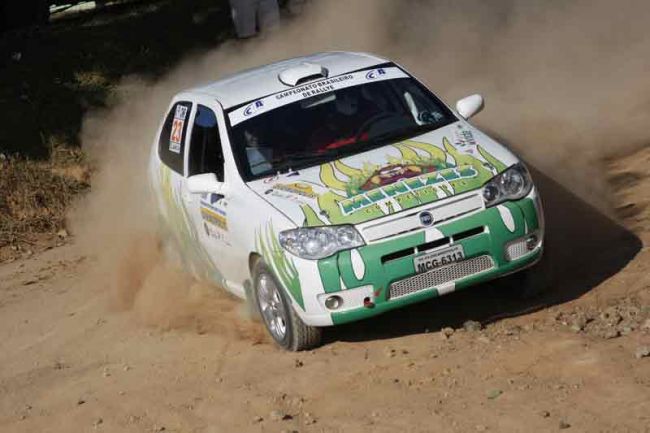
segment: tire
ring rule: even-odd
[[[309,350],[320,345],[322,332],[320,328],[309,326],[302,321],[295,311],[287,295],[269,268],[262,260],[258,260],[253,267],[253,278],[254,282],[253,297],[256,307],[267,330],[277,345],[286,350],[293,351]]]

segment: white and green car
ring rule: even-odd
[[[206,278],[254,304],[274,340],[284,349],[303,350],[319,344],[322,327],[363,319],[521,270],[534,264],[542,257],[543,219],[539,195],[525,166],[514,154],[466,121],[484,107],[481,95],[462,98],[452,110],[400,66],[383,58],[361,53],[333,52],[288,60],[250,70],[175,95],[150,153],[150,175],[167,228],[174,234],[173,248],[183,259],[185,266],[200,278]]]

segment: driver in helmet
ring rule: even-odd
[[[377,109],[364,101],[360,97],[357,89],[352,88],[337,92],[333,107],[329,110],[321,127],[314,132],[310,138],[311,148],[318,152],[322,152],[367,140],[368,136],[367,131],[360,130],[367,120],[376,115]]]

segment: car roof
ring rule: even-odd
[[[331,77],[385,63],[389,60],[377,56],[365,53],[343,52],[325,52],[302,57],[298,57],[239,72],[201,87],[190,90],[189,93],[196,92],[216,98],[221,104],[225,110],[255,99],[276,93],[293,87],[282,82],[279,77],[280,73],[289,69],[302,67],[305,63],[319,65],[326,69]]]

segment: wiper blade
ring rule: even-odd
[[[323,153],[298,154],[294,155],[284,160],[283,169],[279,172],[287,171],[296,170],[308,167],[319,162],[329,162],[332,158],[334,152],[327,152]],[[294,165],[300,165],[297,167]]]
[[[392,131],[377,135],[372,137],[369,141],[380,144],[387,144],[392,141],[399,141],[419,135],[421,135],[427,132],[437,129],[431,125],[420,125],[415,127],[404,130],[396,131]]]

